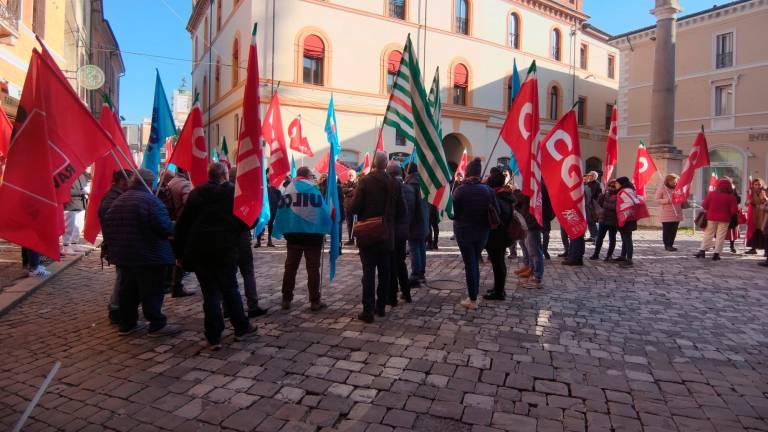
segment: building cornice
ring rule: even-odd
[[[587,14],[554,1],[550,0],[505,0],[509,3],[516,5],[525,7],[551,17],[579,26],[589,18]]]
[[[192,13],[188,22],[186,26],[186,30],[192,35],[198,26],[200,20],[204,15],[208,8],[211,0],[198,0],[195,4]]]
[[[693,28],[711,23],[715,21],[752,13],[758,10],[768,9],[768,0],[738,0],[733,2],[694,13],[679,18],[676,23],[676,27],[677,31],[683,31],[689,28]],[[655,37],[656,33],[656,25],[613,36],[608,42],[608,44],[620,49],[629,47],[633,44],[649,40]]]

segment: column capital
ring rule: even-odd
[[[677,14],[682,11],[682,9],[679,3],[679,0],[656,0],[656,7],[650,11],[658,20],[667,19],[675,19]]]

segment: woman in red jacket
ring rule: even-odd
[[[707,225],[699,252],[694,256],[697,258],[705,258],[705,251],[712,246],[713,238],[716,238],[715,243],[715,252],[712,259],[716,261],[720,259],[720,254],[723,248],[726,235],[732,217],[736,215],[738,211],[738,206],[736,197],[733,193],[731,181],[726,178],[718,180],[717,189],[708,193],[703,202],[702,207],[706,212]]]

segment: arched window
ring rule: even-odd
[[[713,173],[720,178],[726,176],[732,179],[736,189],[743,197],[750,179],[745,177],[747,167],[745,161],[744,154],[736,148],[726,147],[716,147],[709,150],[710,166],[703,168],[701,174],[701,181],[700,186],[701,196],[702,200],[707,193],[710,180]]]
[[[561,60],[561,33],[559,29],[553,29],[551,35],[551,57],[556,60]]]
[[[469,33],[469,21],[470,17],[469,12],[469,0],[455,0],[456,9],[455,12],[455,29],[456,33],[468,35]]]
[[[551,88],[549,95],[549,119],[556,121],[559,116],[560,92],[559,88],[555,84]]]
[[[457,105],[467,105],[468,77],[468,70],[465,65],[459,63],[454,67],[453,74],[453,103]]]
[[[203,111],[208,111],[209,104],[208,95],[208,77],[204,76],[203,80],[202,89],[202,103]]]
[[[388,0],[388,16],[394,18],[405,20],[406,16],[406,0]]]
[[[217,33],[221,31],[222,23],[222,8],[223,0],[218,0],[220,1],[216,1],[216,29]]]
[[[304,39],[303,64],[303,82],[306,84],[316,85],[320,86],[324,85],[324,71],[325,45],[320,37],[313,35],[309,35]]]
[[[239,38],[235,37],[232,48],[232,57],[231,61],[232,79],[232,87],[234,87],[239,83],[240,79],[240,61]]]
[[[214,74],[215,72],[214,81],[214,100],[217,101],[221,98],[221,62],[220,58],[217,58],[215,69]]]
[[[387,58],[387,92],[391,93],[400,65],[402,57],[402,52],[395,50],[390,53]]]
[[[516,49],[520,49],[520,16],[516,13],[511,13],[509,17],[509,46]]]
[[[209,34],[209,19],[206,15],[206,17],[204,21],[204,42],[203,40],[204,47],[203,54],[208,50],[209,46],[210,39]]]

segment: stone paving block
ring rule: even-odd
[[[438,417],[442,417],[457,420],[461,419],[463,413],[464,407],[460,404],[455,402],[441,401],[434,401],[430,407],[429,414]]]
[[[264,413],[254,410],[241,410],[234,413],[221,423],[221,426],[239,431],[246,432],[254,430],[266,417]]]
[[[535,432],[537,425],[537,420],[532,418],[514,414],[497,412],[493,414],[491,425],[497,428],[508,431]]]
[[[389,425],[394,427],[411,428],[416,418],[416,414],[412,412],[402,410],[394,409],[390,409],[387,413],[382,421],[384,424]]]

